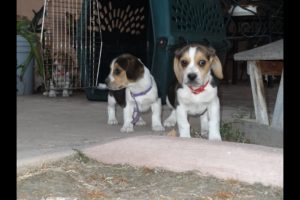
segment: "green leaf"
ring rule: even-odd
[[[17,34],[20,35],[25,38],[28,42],[30,46],[30,52],[28,56],[22,65],[23,65],[22,68],[21,76],[23,76],[27,67],[27,66],[30,62],[32,58],[34,58],[36,62],[36,64],[38,68],[38,72],[43,78],[44,76],[44,66],[42,56],[42,50],[40,42],[38,37],[36,34],[36,33],[30,31],[31,25],[31,21],[25,19],[23,20],[18,20],[16,26],[17,24]]]

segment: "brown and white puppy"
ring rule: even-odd
[[[74,85],[76,80],[78,80],[79,76],[79,68],[75,66],[75,64],[74,60],[68,53],[60,52],[55,52],[53,58],[53,63],[51,71],[52,71],[51,77],[50,80],[50,87],[49,96],[51,97],[55,97],[56,95],[57,90],[63,89],[62,96],[66,97],[72,94],[72,90],[70,88]]]
[[[124,123],[121,132],[133,132],[133,124],[144,125],[145,121],[140,116],[141,112],[145,112],[151,108],[152,112],[152,131],[163,131],[164,129],[161,123],[161,100],[158,96],[157,86],[155,81],[149,70],[147,68],[138,58],[130,54],[123,54],[112,60],[110,67],[110,73],[105,81],[109,90],[108,99],[108,124],[118,124],[118,122],[115,113],[115,105],[118,104],[123,107],[123,113]]]
[[[175,126],[177,121],[180,137],[190,137],[190,125],[188,121],[188,115],[200,115],[201,127],[201,133],[204,134],[208,132],[208,138],[211,140],[221,140],[220,131],[220,107],[216,84],[211,72],[219,79],[223,79],[222,67],[220,61],[213,48],[204,46],[199,44],[189,44],[180,49],[175,52],[173,67],[175,73],[176,79],[168,89],[167,104],[173,109],[170,116],[164,121],[164,126]]]

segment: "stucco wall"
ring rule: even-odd
[[[30,20],[33,16],[35,14],[31,11],[33,10],[37,11],[43,6],[44,2],[44,0],[17,0],[17,15],[25,16],[29,18]]]

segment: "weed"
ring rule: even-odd
[[[222,140],[227,141],[237,142],[242,143],[250,143],[250,140],[245,138],[245,134],[238,129],[233,128],[232,123],[228,122],[222,122],[220,128],[220,132],[222,139]]]

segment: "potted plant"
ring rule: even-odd
[[[33,77],[34,73],[33,71],[34,63],[37,67],[37,71],[40,76],[44,78],[44,69],[42,57],[41,44],[39,39],[38,32],[35,19],[35,16],[32,21],[25,17],[17,16],[16,26],[17,28],[17,75],[17,94],[28,94],[32,93],[33,89]],[[22,91],[18,91],[19,90],[24,90]],[[23,89],[20,88],[23,87]],[[19,65],[18,63],[19,60]]]

